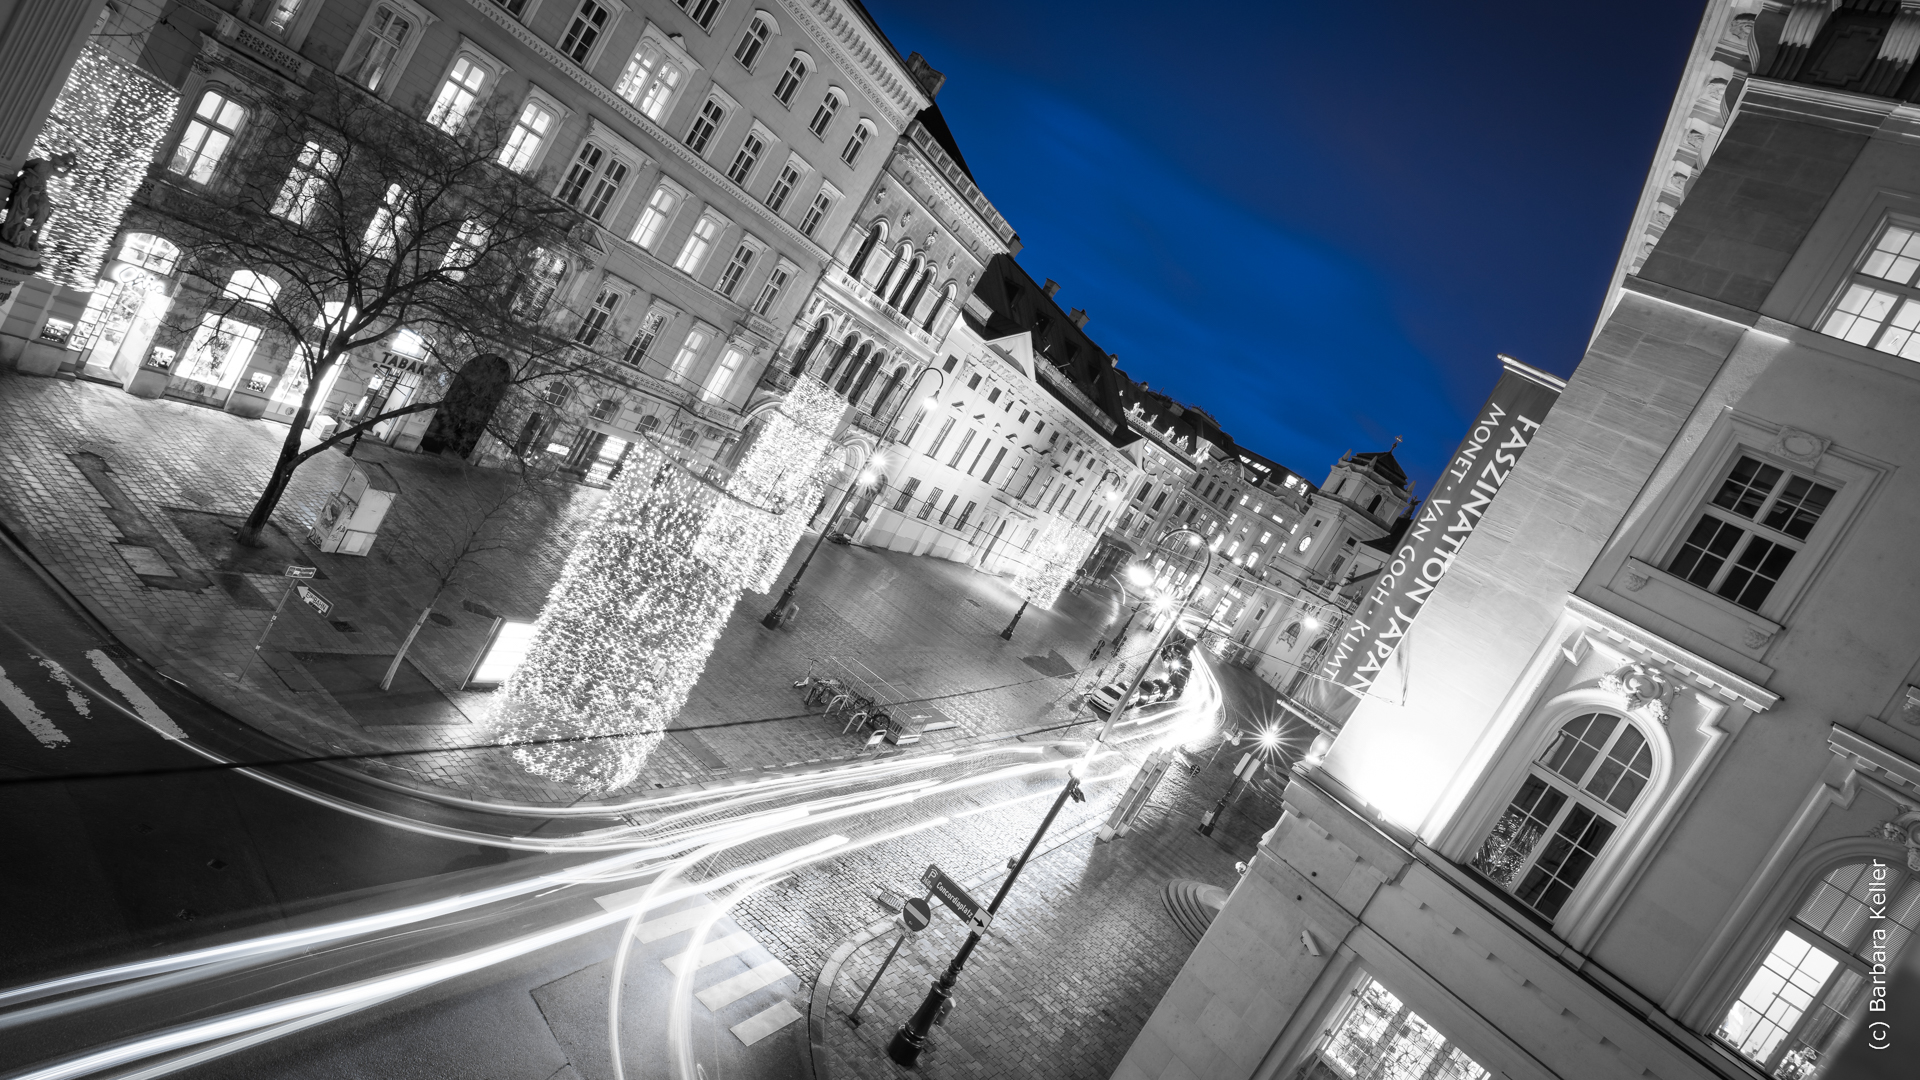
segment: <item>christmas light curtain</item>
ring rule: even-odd
[[[1097,538],[1088,531],[1064,522],[1054,522],[1025,554],[1025,561],[1012,579],[1011,588],[1022,599],[1042,609],[1050,609],[1074,574],[1090,552]]]

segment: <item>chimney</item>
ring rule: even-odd
[[[1070,310],[1069,317],[1076,327],[1084,329],[1089,317],[1084,309],[1075,308]]]
[[[931,98],[936,98],[946,79],[945,75],[933,69],[923,55],[917,52],[912,52],[907,59],[908,71]]]
[[[1050,278],[1045,280],[1043,290],[1049,298],[1055,297],[1060,288],[1060,284]]]

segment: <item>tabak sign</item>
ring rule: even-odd
[[[1510,362],[1488,400],[1389,559],[1336,640],[1324,652],[1307,695],[1310,704],[1331,719],[1343,720],[1372,688],[1435,588],[1513,471],[1559,395],[1558,386]]]

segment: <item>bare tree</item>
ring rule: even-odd
[[[519,511],[526,508],[549,518],[558,511],[566,489],[557,471],[516,461],[505,473],[490,471],[480,479],[470,467],[463,472],[465,490],[478,496],[467,503],[467,510],[448,521],[449,531],[436,538],[427,537],[401,541],[425,567],[432,590],[380,682],[381,690],[389,690],[405,657],[441,597],[456,584],[462,584],[483,567],[489,554],[512,546]],[[475,492],[477,485],[488,485],[488,490]]]
[[[320,453],[384,422],[437,407],[441,397],[428,386],[405,404],[378,402],[309,445],[302,445],[331,373],[350,361],[353,351],[381,343],[403,329],[419,335],[427,353],[420,363],[442,393],[463,364],[480,355],[499,356],[507,367],[504,381],[522,400],[538,394],[536,383],[595,366],[601,359],[571,339],[576,319],[553,306],[571,230],[583,226],[578,214],[499,162],[512,117],[496,110],[423,122],[333,76],[321,75],[304,96],[278,98],[262,110],[270,129],[253,152],[259,183],[222,197],[178,196],[194,204],[174,211],[181,220],[185,272],[211,297],[207,312],[238,315],[294,343],[288,374],[305,378],[305,389],[267,481],[238,536],[254,544],[298,467]],[[234,278],[237,269],[260,276]]]

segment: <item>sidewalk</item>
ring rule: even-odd
[[[438,601],[390,695],[374,685],[430,592],[418,552],[437,553],[504,476],[364,442],[353,460],[332,450],[303,465],[273,518],[267,550],[238,549],[225,538],[251,505],[285,428],[179,402],[138,400],[108,385],[0,373],[0,521],[115,634],[170,676],[298,751],[332,754],[460,747],[489,742],[488,694],[458,690],[496,615],[523,620],[536,616],[574,538],[589,522],[604,493],[577,485],[551,514],[534,503],[514,509],[514,544]],[[805,710],[790,685],[819,657],[856,657],[920,697],[943,697],[932,704],[957,726],[929,736],[914,750],[927,751],[1057,721],[1071,680],[1047,677],[1083,660],[1116,611],[1106,597],[1066,597],[1055,612],[1027,611],[1011,644],[996,636],[1018,605],[999,580],[944,561],[826,544],[799,590],[800,616],[788,630],[768,631],[757,623],[771,598],[749,593],[736,610],[686,708],[636,787],[680,787],[747,770],[843,758],[860,752],[864,740]],[[403,782],[518,802],[573,801],[578,793],[526,775],[501,751],[444,750],[366,766]],[[356,465],[383,473],[400,492],[369,557],[323,554],[303,540],[319,508]],[[286,604],[257,663],[247,659],[288,584],[277,574],[290,561],[318,567],[312,587],[335,605],[324,619],[297,600]]]

